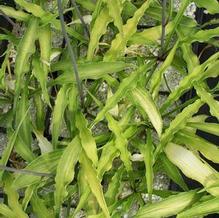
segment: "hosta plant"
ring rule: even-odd
[[[0,206],[0,214],[4,217],[88,217],[92,218],[105,217],[164,217],[175,215],[179,217],[201,217],[207,214],[219,212],[219,173],[209,163],[219,163],[219,150],[215,144],[198,136],[195,131],[199,130],[219,136],[219,124],[206,122],[207,117],[196,113],[206,103],[209,107],[210,113],[215,119],[219,119],[218,85],[212,88],[208,87],[206,79],[219,77],[219,52],[215,53],[202,63],[192,49],[194,43],[205,43],[209,46],[218,46],[219,27],[205,29],[209,24],[217,24],[218,20],[214,19],[203,25],[198,24],[194,19],[184,14],[191,0],[182,0],[179,9],[174,8],[173,0],[95,0],[55,0],[15,0],[16,8],[0,4],[0,12],[13,26],[13,32],[3,29],[0,39],[8,42],[8,47],[4,54],[0,70],[0,82],[1,128],[7,136],[7,144],[1,145],[3,149],[0,162],[0,182],[3,197]],[[153,186],[154,176],[158,172],[163,172],[180,187],[182,191],[158,190]],[[214,14],[219,13],[219,3],[215,0],[193,0],[197,6],[205,9],[206,13]],[[181,78],[178,85],[173,90],[169,88],[166,72],[171,67],[177,71]],[[201,184],[199,189],[189,190],[184,180],[183,174]],[[193,88],[197,95],[182,104],[179,98]],[[157,203],[152,200],[153,195],[161,196],[161,200]],[[164,92],[162,87],[166,84],[169,89]]]

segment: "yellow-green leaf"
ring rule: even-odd
[[[183,111],[176,116],[171,122],[169,126],[162,135],[161,138],[161,142],[156,149],[155,153],[157,153],[154,155],[158,155],[162,150],[168,142],[170,142],[173,138],[175,133],[177,133],[177,132],[185,127],[187,122],[188,122],[188,119],[192,117],[192,115],[196,113],[199,109],[202,104],[203,104],[201,100],[199,99],[192,104],[183,109]]]
[[[209,13],[213,14],[218,13],[219,9],[219,4],[217,0],[207,0],[209,1],[201,0],[197,0],[193,1],[198,5],[198,7],[202,8],[206,8]]]
[[[159,137],[160,137],[162,133],[163,123],[161,116],[158,109],[156,105],[152,99],[149,93],[141,88],[134,88],[133,90],[132,88],[131,94],[134,101],[135,102],[145,111],[148,116],[150,120],[157,132]]]
[[[124,69],[129,65],[121,61],[117,62],[91,62],[80,64],[78,64],[78,71],[80,75],[80,79],[82,80],[87,79],[98,79],[102,78],[108,74],[112,73],[116,73],[123,70]],[[58,70],[64,71],[55,81],[55,82],[60,83],[71,83],[75,82],[75,78],[73,73],[70,69],[71,69],[71,63],[67,60],[63,60],[60,62],[58,62],[53,65],[52,64],[51,70],[54,71],[60,71]]]
[[[122,4],[121,0],[108,0],[106,1],[109,11],[109,15],[113,18],[114,24],[118,29],[123,36],[123,23],[121,15],[122,8]]]
[[[89,128],[88,130],[88,126],[87,128],[88,123],[86,119],[82,113],[81,112],[77,112],[76,117],[76,125],[79,131],[79,135],[81,143],[82,146],[86,154],[95,166],[97,166],[98,162],[97,149],[95,140]]]
[[[101,184],[99,178],[97,177],[97,173],[95,168],[94,168],[92,163],[86,155],[85,152],[82,152],[80,156],[80,164],[81,164],[85,174],[85,178],[87,181],[92,192],[96,198],[106,218],[110,218],[109,210],[108,209],[105,201]]]
[[[63,150],[58,150],[51,152],[41,155],[34,160],[23,169],[28,170],[34,171],[39,173],[43,173],[47,174],[54,173],[56,169],[58,162],[62,154]],[[36,184],[36,183],[40,182],[43,177],[29,174],[21,174],[16,176],[13,182],[13,187],[15,187],[17,189],[23,188],[28,186],[32,184]],[[48,177],[43,178],[46,179],[48,179]]]
[[[138,79],[141,74],[147,70],[148,66],[146,65],[142,66],[140,66],[139,69],[132,73],[131,74],[131,75],[124,79],[123,80],[120,84],[117,90],[112,97],[108,98],[105,105],[97,115],[95,119],[94,123],[97,123],[103,119],[106,113],[107,112],[117,104],[119,100],[123,98],[126,93],[131,89],[135,87],[137,84]]]
[[[115,135],[115,146],[120,152],[120,157],[123,162],[125,167],[128,172],[132,171],[131,154],[128,150],[128,141],[126,137],[124,135],[121,128],[116,120],[108,113],[106,115],[106,120],[107,118],[109,128]]]
[[[203,217],[203,216],[215,213],[218,213],[219,209],[219,198],[217,197],[203,202],[199,202],[190,208],[178,214],[177,218],[192,217]]]
[[[196,189],[195,191],[185,192],[180,193],[169,197],[159,202],[156,202],[152,204],[148,204],[145,206],[139,209],[139,210],[135,216],[137,218],[141,218],[164,217],[169,217],[177,214],[194,203],[194,202],[198,200],[200,195],[198,195]]]
[[[65,85],[61,87],[57,95],[56,102],[55,100],[55,105],[53,110],[52,121],[52,131],[51,129],[52,135],[52,143],[54,148],[56,148],[58,143],[58,138],[60,134],[61,129],[63,120],[64,112],[67,105],[67,96],[68,87]]]
[[[97,17],[94,23],[93,27],[91,31],[89,44],[88,47],[87,60],[92,60],[94,55],[95,50],[98,46],[99,41],[102,35],[106,32],[108,24],[111,22],[112,22],[112,18],[109,14],[109,11],[107,7],[104,7],[101,11],[99,15]]]
[[[152,95],[153,99],[155,99],[157,97],[159,90],[163,75],[166,69],[170,66],[171,66],[173,60],[177,49],[178,47],[179,41],[177,41],[174,46],[169,53],[167,57],[163,63],[158,70],[155,71],[152,75],[150,87],[150,92]]]
[[[205,132],[219,136],[219,125],[218,123],[214,123],[200,122],[192,122],[194,121],[187,123],[187,126],[193,128],[201,130]]]
[[[46,207],[45,202],[43,199],[38,196],[36,191],[35,191],[32,196],[31,201],[31,205],[33,209],[34,214],[37,215],[38,218],[45,218],[45,217],[49,218],[53,218],[55,217],[53,211],[50,210]]]
[[[195,83],[195,88],[199,97],[200,97],[202,101],[208,104],[210,108],[210,113],[218,119],[219,119],[219,102],[216,100],[214,98],[211,94],[207,92],[207,90],[197,83]]]
[[[79,138],[75,137],[69,144],[65,149],[58,163],[55,180],[55,193],[54,191],[55,207],[56,211],[59,212],[64,199],[67,195],[67,190],[66,188],[70,183],[73,180],[75,172],[74,171],[75,164],[77,163],[81,151],[81,147]]]
[[[39,20],[36,18],[31,18],[29,21],[28,26],[25,33],[18,46],[16,59],[15,64],[15,69],[14,69],[16,77],[15,90],[14,108],[15,106],[16,108],[16,103],[17,103],[20,92],[23,82],[23,75],[28,71],[29,65],[29,59],[31,55],[35,52],[35,41],[37,38],[37,31]]]
[[[8,204],[13,211],[17,216],[17,217],[22,218],[28,218],[28,215],[23,211],[22,206],[19,202],[19,195],[17,191],[12,186],[13,177],[10,174],[6,173],[4,175],[3,181],[4,179],[4,192],[6,193],[8,201]]]
[[[137,30],[137,25],[139,21],[149,7],[153,0],[146,0],[141,6],[135,13],[132,18],[129,19],[125,25],[123,25],[123,31],[117,34],[114,40],[112,41],[111,46],[107,53],[105,55],[104,59],[105,61],[114,60],[123,55],[126,47],[126,45],[129,39]]]
[[[186,145],[188,145],[187,146],[199,151],[200,152],[208,159],[216,163],[219,163],[219,149],[216,144],[211,143],[204,139],[192,133],[185,130],[182,130],[176,134],[177,140],[179,140],[182,145],[182,143]]]
[[[180,145],[172,143],[169,143],[165,148],[165,152],[170,161],[174,164],[188,177],[199,182],[200,183],[206,188],[208,192],[215,196],[219,196],[219,188],[217,185],[219,181],[218,173],[209,165],[202,160],[196,154]]]

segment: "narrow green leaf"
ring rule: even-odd
[[[110,49],[109,49],[105,55],[104,59],[105,61],[114,60],[123,55],[124,51],[125,51],[126,45],[129,39],[137,30],[137,25],[139,21],[149,7],[153,0],[148,0],[142,4],[140,8],[136,11],[132,18],[129,19],[125,25],[123,25],[123,31],[117,34],[114,40],[112,41]]]
[[[99,15],[97,17],[95,21],[92,29],[90,35],[90,39],[88,47],[87,60],[92,60],[94,55],[95,49],[97,49],[99,41],[102,35],[106,32],[108,24],[111,22],[112,22],[112,18],[109,14],[109,11],[107,7],[104,7],[101,11]]]
[[[175,215],[182,211],[186,208],[191,205],[199,199],[199,195],[198,195],[196,190],[188,192],[183,192],[179,194],[173,195],[159,202],[156,202],[152,204],[149,204],[139,209],[139,210],[135,216],[136,218],[140,218],[163,217],[169,217],[173,215]]]
[[[150,87],[150,92],[152,95],[153,99],[155,99],[157,97],[159,90],[163,75],[165,71],[169,67],[170,67],[175,55],[177,49],[179,45],[179,41],[177,41],[174,46],[169,53],[167,57],[163,63],[158,70],[155,71],[152,75]]]
[[[36,56],[33,60],[33,73],[36,78],[40,84],[45,101],[49,106],[50,104],[50,99],[47,89],[47,72],[45,68],[40,62],[39,58],[37,57]]]
[[[27,12],[32,13],[33,13],[34,16],[39,17],[43,17],[45,14],[45,12],[39,5],[28,2],[24,0],[15,0],[15,2],[26,10]]]
[[[163,123],[161,116],[158,109],[156,105],[152,99],[150,95],[147,91],[140,88],[135,88],[131,90],[131,94],[134,101],[138,105],[145,111],[148,116],[150,120],[157,132],[159,137],[160,137],[162,133]]]
[[[116,201],[112,207],[112,217],[118,218],[122,217],[126,214],[130,214],[133,215],[133,213],[132,209],[136,203],[139,199],[139,197],[135,194],[133,194],[124,199],[118,200],[117,203]],[[121,205],[121,209],[119,210],[115,209],[120,205]],[[96,217],[99,218],[103,218],[103,216],[99,216],[101,217]],[[91,218],[93,218],[92,216]]]
[[[189,38],[185,40],[188,41],[191,43],[195,41],[202,42],[207,42],[212,38],[217,37],[219,33],[219,28],[212,28],[214,29],[205,30],[201,30],[192,35],[188,37]]]
[[[188,120],[188,124],[191,123],[204,123],[205,121],[208,117],[208,115],[202,114],[198,115],[192,117]]]
[[[87,183],[86,182],[86,186],[82,193],[80,197],[80,200],[77,206],[77,207],[71,217],[72,218],[74,218],[76,215],[80,210],[82,208],[87,211],[88,217],[93,216],[89,214],[94,214],[98,213],[96,212],[98,208],[97,207],[98,205],[94,196],[91,192],[89,187]],[[82,183],[81,181],[80,184]],[[95,216],[97,215],[92,215]]]
[[[121,119],[119,123],[119,124],[123,130],[124,129],[128,127],[127,126],[132,119],[135,113],[135,109],[134,105],[129,107],[128,107],[124,114],[123,114]]]
[[[206,88],[204,88],[200,85],[197,84],[199,83],[195,83],[195,88],[199,97],[200,97],[202,101],[208,104],[210,108],[210,113],[218,119],[219,119],[219,102],[216,100],[215,100],[213,96],[204,89]]]
[[[105,172],[111,169],[113,164],[113,160],[117,157],[118,157],[120,153],[119,153],[118,149],[114,146],[114,142],[115,141],[111,140],[103,146],[100,158],[98,165],[97,171],[99,179],[100,178],[102,178]]]
[[[38,146],[40,147],[41,153],[41,154],[46,153],[53,151],[53,147],[51,143],[47,140],[47,138],[43,136],[43,134],[36,129],[34,127],[33,131],[38,141]]]
[[[120,152],[120,157],[123,162],[125,167],[128,172],[132,171],[131,154],[128,150],[128,141],[126,137],[124,135],[121,128],[116,120],[108,113],[106,115],[106,120],[107,118],[109,128],[115,135],[115,146]]]
[[[67,105],[67,97],[68,87],[65,85],[61,87],[57,95],[53,112],[52,119],[52,131],[51,129],[52,135],[52,143],[54,148],[56,148],[58,143],[58,138],[60,134],[60,132],[62,125],[64,113],[65,109]]]
[[[75,217],[78,212],[83,208],[85,210],[89,209],[89,205],[88,207],[87,202],[88,202],[90,197],[93,195],[86,179],[85,178],[85,174],[84,169],[85,168],[81,167],[79,172],[78,175],[77,182],[78,180],[78,190],[80,197],[80,199],[74,212],[71,217]]]
[[[6,40],[16,45],[20,42],[19,41],[15,36],[13,33],[7,32],[7,34],[0,34],[0,41]]]
[[[219,9],[219,4],[217,0],[210,0],[207,2],[204,0],[195,0],[194,2],[196,3],[198,7],[202,8],[206,8],[209,13],[213,14],[218,13]]]
[[[149,195],[150,200],[151,200],[153,191],[153,181],[154,177],[153,166],[153,147],[151,135],[151,132],[148,128],[147,133],[147,143],[145,144],[139,144],[138,148],[139,148],[140,151],[144,158],[144,161],[146,170],[145,175],[147,186],[147,191]]]
[[[100,14],[101,13],[101,9],[105,6],[103,6],[104,1],[102,0],[97,0],[96,5],[95,3],[95,8],[92,14],[92,18],[91,27],[93,27],[94,23]]]
[[[7,163],[9,159],[11,153],[15,144],[18,134],[19,131],[22,123],[26,116],[29,110],[27,110],[23,115],[21,120],[20,121],[19,125],[18,125],[16,130],[13,133],[8,141],[7,145],[2,154],[1,158],[0,163],[4,165],[7,165]],[[3,172],[4,171],[0,172],[0,179],[2,178]]]
[[[128,44],[146,44],[144,45],[158,44],[159,40],[161,35],[162,27],[161,25],[157,26],[151,27],[141,32],[137,32],[129,39]],[[169,22],[166,26],[165,30],[167,35],[170,31],[172,31],[173,27],[173,22]]]
[[[52,45],[52,38],[51,27],[50,25],[46,25],[46,26],[41,27],[39,31],[39,38],[40,52],[41,62],[42,60],[44,70],[46,75],[47,75],[50,65],[50,60]]]
[[[96,198],[105,216],[105,217],[109,218],[110,216],[106,203],[104,197],[100,181],[97,176],[97,173],[95,169],[92,165],[92,163],[83,151],[80,156],[80,163],[82,166],[84,170],[85,174],[85,178],[87,181],[92,192]]]
[[[51,23],[55,29],[60,30],[61,32],[61,28],[60,21],[56,19],[56,15],[53,14],[47,11],[43,10],[43,8],[38,5],[31,2],[28,2],[24,0],[15,0],[15,2],[25,9],[28,12],[32,14],[36,17],[41,18],[41,22],[46,25],[49,23]],[[66,27],[66,30],[70,35],[83,42],[85,41],[83,36],[69,27]]]
[[[14,99],[15,104],[14,107],[16,107],[16,103],[20,94],[20,92],[23,82],[23,78],[24,74],[28,71],[29,65],[29,59],[31,55],[35,52],[35,41],[37,38],[37,32],[38,24],[39,22],[37,18],[31,18],[28,24],[28,26],[25,33],[18,46],[16,60],[15,65],[15,69],[14,69],[16,77],[15,90],[15,101]]]
[[[5,172],[3,180],[4,182],[4,192],[7,194],[8,204],[13,211],[16,215],[17,217],[24,218],[28,218],[28,215],[23,211],[22,206],[19,202],[19,195],[16,190],[12,187],[12,183],[13,179],[11,175]]]
[[[134,88],[137,84],[138,79],[140,75],[148,69],[148,66],[146,65],[140,67],[138,67],[140,68],[131,74],[131,75],[124,79],[123,80],[120,84],[117,90],[112,97],[108,98],[105,105],[97,115],[95,119],[94,123],[97,123],[103,119],[105,115],[105,113],[115,106],[124,96],[124,94],[128,92],[129,90]]]
[[[122,179],[123,171],[124,171],[123,167],[120,167],[115,173],[110,182],[109,183],[107,191],[104,195],[107,203],[108,205],[112,205],[114,203],[118,200],[118,195],[120,194],[121,188]]]
[[[177,140],[182,144],[184,144],[200,152],[208,159],[216,163],[219,163],[219,149],[216,144],[211,143],[204,139],[196,135],[185,130],[182,130],[176,134]]]
[[[137,9],[137,7],[130,1],[124,1],[123,5],[124,3],[123,14],[123,18],[126,20],[131,17],[133,16]]]
[[[21,121],[22,115],[25,114],[26,110],[27,112],[29,107],[28,95],[28,91],[26,86],[22,91],[21,97],[18,102],[18,104],[16,110],[16,126],[18,126]],[[19,131],[19,135],[25,143],[27,147],[30,147],[32,139],[31,134],[31,128],[30,117],[29,112],[25,117],[22,123]]]
[[[73,85],[69,88],[68,97],[68,104],[65,116],[66,125],[67,125],[70,135],[70,136],[72,139],[75,135],[77,131],[75,122],[76,118],[76,116],[78,109],[79,105],[78,98],[78,92],[77,85],[75,84],[71,84]]]
[[[90,11],[94,11],[95,7],[95,3],[90,0],[76,0],[76,2],[86,9]]]
[[[123,70],[124,69],[129,65],[125,63],[120,61],[121,62],[91,62],[80,64],[78,64],[78,70],[80,75],[80,79],[82,80],[87,79],[98,79],[102,78],[106,75],[112,73],[116,73]],[[56,80],[57,83],[71,83],[75,82],[75,79],[73,75],[73,72],[68,69],[71,69],[71,65],[69,61],[67,60],[63,60],[63,61],[55,63],[51,68],[52,72],[61,70],[65,72],[59,76]]]
[[[98,161],[97,175],[99,179],[103,178],[103,175],[112,168],[114,159],[119,156],[119,152],[116,147],[115,149],[114,143],[114,140],[112,140],[103,146],[102,151],[99,162]],[[89,186],[83,193],[83,194],[81,197],[77,207],[74,214],[76,214],[84,205],[85,204],[90,192]],[[128,138],[132,137],[136,132],[136,127],[130,126],[132,127],[130,127],[124,131],[124,136]]]
[[[164,170],[171,179],[177,184],[185,191],[188,191],[189,190],[180,172],[176,166],[170,162],[164,153],[163,153],[159,155],[161,156],[160,157],[163,165]]]
[[[195,55],[192,49],[192,47],[191,43],[183,43],[182,42],[181,47],[183,54],[183,59],[186,61],[188,70],[189,73],[193,73],[192,72],[195,68],[195,67],[199,65],[199,60],[197,56],[198,55]],[[181,39],[181,34],[180,37]]]
[[[172,120],[169,126],[162,135],[161,138],[161,142],[156,149],[155,153],[156,153],[157,156],[163,148],[164,148],[166,144],[172,140],[175,134],[176,133],[181,129],[183,129],[188,121],[188,119],[192,117],[192,115],[196,113],[199,109],[202,104],[203,104],[201,100],[198,99],[192,104],[183,109],[183,111],[176,116],[174,120]]]
[[[109,15],[113,18],[114,24],[118,29],[123,36],[123,23],[121,15],[122,8],[122,4],[121,0],[108,0],[106,1],[109,11]]]
[[[32,130],[31,126],[30,115],[28,111],[29,105],[28,92],[28,88],[25,83],[25,87],[22,90],[21,96],[17,103],[16,112],[16,127],[18,127],[21,122],[22,119],[23,119],[22,123],[19,131],[18,136],[15,147],[17,151],[24,159],[28,161],[32,161],[34,158],[34,156],[31,150],[32,136]],[[23,118],[22,117],[22,115],[26,113],[27,111],[27,115]]]
[[[177,218],[190,217],[198,217],[208,215],[215,213],[218,213],[219,209],[219,199],[218,197],[216,198],[202,202],[197,202],[197,204],[196,204],[190,208],[178,214]]]
[[[194,68],[192,72],[191,72],[180,81],[179,85],[175,90],[171,92],[164,104],[163,104],[161,108],[161,112],[164,112],[173,102],[178,100],[183,93],[184,93],[192,87],[194,82],[201,82],[205,79],[209,77],[215,77],[218,75],[218,71],[217,70],[219,66],[219,61],[217,61],[218,52],[216,54],[211,56],[206,62],[201,65],[199,65]]]
[[[117,117],[119,116],[119,108],[117,103],[113,108],[109,110],[109,112],[112,116]],[[108,87],[107,94],[107,98],[109,98],[113,96],[113,93],[111,87]],[[102,106],[100,103],[98,104],[101,106]]]
[[[148,193],[150,197],[150,199],[152,199],[153,187],[154,176],[153,167],[153,158],[154,158],[153,154],[153,150],[154,148],[152,142],[152,138],[150,130],[148,128],[147,133],[147,139],[145,151],[144,150],[140,148],[140,150],[144,155],[144,160],[146,168],[146,177],[147,187]]]
[[[204,122],[206,123],[200,122],[188,122],[187,125],[188,126],[192,128],[198,129],[208,133],[213,134],[219,136],[219,124],[215,123],[210,123]]]
[[[13,18],[18,21],[29,21],[30,17],[30,15],[29,14],[24,12],[20,10],[19,11],[14,9],[15,8],[3,5],[0,5],[0,10],[5,14],[8,16]]]
[[[67,195],[67,187],[74,178],[74,168],[79,158],[80,152],[81,152],[81,148],[80,141],[78,137],[75,137],[69,144],[65,149],[58,163],[55,180],[55,190],[54,194],[55,204],[55,209],[58,213],[59,212],[61,208],[61,204],[62,204],[64,199]]]
[[[175,17],[174,17],[172,30],[170,32],[167,36],[166,39],[166,46],[168,46],[171,41],[173,34],[177,29],[177,28],[182,20],[183,19],[183,15],[186,9],[190,2],[190,0],[184,0],[180,5],[179,10],[177,12]],[[184,27],[183,29],[185,29]]]
[[[35,191],[32,196],[31,201],[31,205],[33,209],[34,214],[38,215],[37,216],[37,217],[42,218],[48,217],[49,218],[53,218],[55,217],[53,212],[48,209],[45,204],[44,200],[42,199],[38,196],[36,191]]]
[[[174,164],[188,177],[199,182],[200,183],[205,187],[208,192],[215,196],[219,196],[219,190],[218,185],[219,179],[218,174],[211,166],[206,163],[197,155],[191,151],[177,144],[171,143],[169,143],[165,148],[165,152],[170,161]]]
[[[54,173],[57,167],[58,162],[62,154],[63,150],[57,150],[52,152],[46,153],[40,156],[34,160],[23,169],[30,170],[41,173]],[[16,176],[13,182],[13,187],[15,187],[17,189],[23,188],[28,186],[32,184],[36,184],[36,183],[40,182],[42,177],[34,175],[26,174],[21,174]],[[47,179],[49,178],[44,178]]]
[[[45,105],[43,99],[40,97],[42,97],[41,93],[37,93],[33,96],[33,100],[36,112],[35,123],[36,128],[41,132],[44,132],[45,126],[45,122],[46,114]]]
[[[9,53],[10,49],[10,46],[6,49],[5,54],[5,58],[4,56],[3,60],[1,64],[0,71],[0,87],[1,89],[5,89],[6,85],[6,81],[5,80],[6,76],[6,72],[8,64],[10,52]],[[3,101],[2,103],[2,100],[4,100],[4,96],[1,101],[1,105],[3,103],[7,103]]]
[[[36,60],[36,66],[39,74],[37,78],[39,81],[40,82],[43,93],[46,102],[50,107],[50,101],[48,92],[46,86],[48,78],[47,78],[50,67],[50,60],[52,44],[52,39],[51,26],[49,25],[45,25],[47,26],[42,27],[39,32],[39,38],[40,52],[40,56],[42,64],[43,72],[42,71],[40,63],[39,64]]]
[[[11,218],[15,218],[17,215],[5,204],[1,203],[0,206],[0,214],[1,214],[5,217]]]
[[[79,135],[81,143],[82,146],[86,154],[92,162],[94,166],[97,166],[98,162],[97,149],[95,140],[91,132],[89,128],[88,130],[88,123],[86,119],[82,113],[81,112],[77,112],[76,117],[76,125],[79,131]]]
[[[113,162],[114,159],[119,156],[119,151],[115,147],[113,143],[115,142],[112,140],[103,146],[101,155],[98,163],[97,174],[98,178],[103,178],[104,173],[112,168]],[[78,204],[74,214],[76,214],[84,205],[85,204],[90,192],[90,188],[88,187],[83,193]]]
[[[29,203],[36,188],[36,185],[31,185],[27,187],[24,194],[24,198],[22,200],[22,207],[24,211],[26,211]]]
[[[18,135],[18,137],[16,139],[14,147],[16,152],[25,160],[28,162],[30,162],[34,160],[36,156],[34,154],[32,150],[29,145],[28,145],[23,141],[22,137]],[[12,136],[10,137],[13,137],[13,130],[11,133]]]

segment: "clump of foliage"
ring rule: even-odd
[[[6,31],[0,35],[1,40],[7,40],[9,44],[0,70],[1,108],[1,126],[7,133],[8,143],[4,147],[0,162],[1,171],[0,176],[1,186],[5,197],[0,206],[0,213],[5,217],[28,217],[32,214],[38,217],[75,217],[81,210],[86,217],[121,217],[127,213],[135,217],[166,217],[174,215],[178,217],[190,217],[201,216],[219,211],[219,173],[207,163],[206,159],[219,164],[219,151],[216,145],[196,135],[197,129],[219,136],[219,124],[206,122],[206,115],[195,115],[203,104],[208,104],[212,116],[219,118],[219,104],[215,97],[218,91],[218,86],[211,89],[207,86],[206,79],[219,76],[219,53],[217,52],[202,64],[192,50],[192,42],[204,42],[209,45],[218,46],[218,42],[215,38],[219,33],[219,27],[207,30],[204,27],[219,20],[212,20],[202,26],[198,25],[194,19],[183,16],[190,0],[183,0],[177,13],[173,7],[173,1],[142,0],[79,0],[73,1],[15,0],[16,9],[0,4],[0,12],[9,19],[16,29],[24,29],[23,33],[10,32]],[[169,92],[163,104],[158,104],[161,85],[165,78],[165,72],[171,65],[183,76],[177,88]],[[182,192],[163,191],[154,189],[153,184],[154,172],[163,171],[182,188]],[[194,0],[197,6],[205,8],[210,14],[219,13],[219,3],[215,0]],[[184,181],[181,173],[201,184],[202,188],[190,191]],[[182,104],[179,103],[179,98],[192,87],[196,90],[197,96]],[[152,193],[161,196],[163,200],[151,204]],[[64,36],[61,45],[53,44],[57,37]],[[149,195],[149,202],[144,203],[142,193]],[[16,52],[15,64],[11,55],[12,51]],[[124,194],[124,189],[127,185],[130,191]],[[134,213],[130,210],[134,205],[137,209]]]

